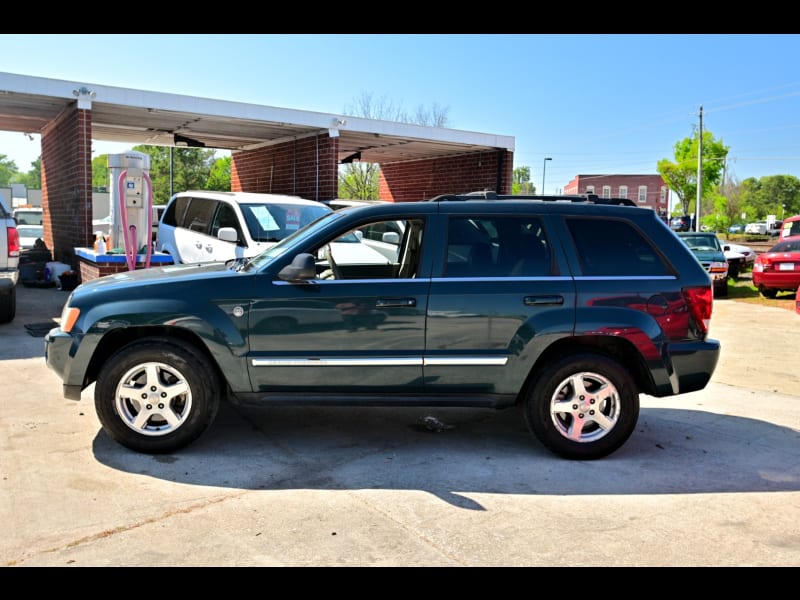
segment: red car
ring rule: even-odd
[[[764,297],[775,298],[778,292],[786,291],[795,293],[800,285],[800,235],[784,239],[776,244],[767,251],[757,256],[754,264],[752,277],[754,285]]]

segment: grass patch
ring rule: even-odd
[[[795,311],[796,292],[779,292],[775,298],[771,299],[763,297],[752,283],[752,273],[744,273],[736,280],[728,279],[728,298],[737,301],[765,306],[771,306],[785,309]]]

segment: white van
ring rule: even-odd
[[[172,255],[174,263],[192,263],[229,260],[254,257],[284,238],[324,215],[333,212],[331,208],[320,202],[289,195],[238,192],[186,191],[174,195],[169,201],[158,226],[156,250]],[[338,240],[332,247],[334,259],[338,258],[347,263],[372,264],[390,264],[388,258],[362,242],[360,237],[354,233]]]

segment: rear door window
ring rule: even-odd
[[[652,244],[649,239],[627,221],[614,219],[580,218],[567,218],[566,223],[575,247],[582,274],[586,276],[664,276],[672,274],[670,270]]]
[[[192,198],[186,211],[183,221],[183,227],[192,231],[200,233],[208,234],[211,226],[214,213],[217,206],[217,201],[205,198]]]

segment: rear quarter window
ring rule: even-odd
[[[672,274],[659,253],[648,238],[628,221],[615,219],[579,218],[568,218],[566,224],[576,250],[582,274],[586,276],[664,276]]]

